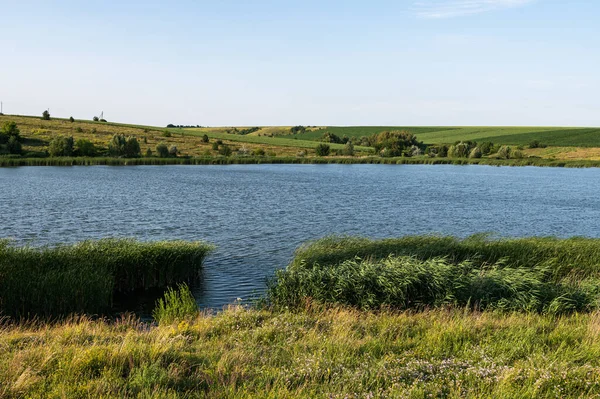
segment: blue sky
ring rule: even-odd
[[[48,107],[53,115],[89,119],[103,111],[109,121],[162,125],[169,123],[217,126],[250,125],[516,125],[600,126],[600,29],[596,21],[600,15],[600,2],[589,0],[478,0],[264,1],[106,1],[102,2],[1,0],[0,47],[4,56],[0,63],[0,100],[4,102],[4,113],[39,114]]]

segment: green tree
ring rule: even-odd
[[[100,119],[96,116],[94,116],[93,119],[94,122],[98,122],[99,120]]]
[[[232,152],[232,149],[227,145],[222,145],[220,149],[219,150],[219,154],[223,156],[231,156]]]
[[[368,141],[371,146],[375,148],[375,150],[383,156],[389,156],[391,157],[403,155],[404,151],[414,146],[421,148],[423,147],[423,143],[418,141],[412,133],[404,131],[385,131],[369,137]]]
[[[8,121],[3,124],[1,131],[0,129],[0,143],[4,143],[8,141],[11,137],[15,137],[18,141],[20,138],[20,131],[17,125],[14,121]]]
[[[169,155],[169,150],[166,144],[162,143],[161,143],[156,146],[156,151],[158,155],[158,157],[163,158],[167,158]]]
[[[353,146],[352,142],[348,141],[345,145],[343,151],[342,150],[343,155],[350,156],[354,156],[354,144]]]
[[[482,151],[480,147],[476,147],[472,149],[469,155],[469,158],[476,159],[482,158]]]
[[[48,151],[50,156],[54,157],[69,156],[73,156],[74,144],[73,137],[56,136],[50,141]]]
[[[48,110],[45,110],[42,115],[42,119],[45,120],[50,120],[50,114]]]
[[[22,148],[21,144],[17,138],[16,136],[10,136],[10,137],[6,146],[6,148],[10,154],[20,154],[22,150]]]
[[[177,157],[178,153],[178,151],[177,147],[173,145],[169,149],[169,156],[172,157]]]
[[[94,144],[90,141],[86,139],[81,138],[76,141],[75,146],[77,147],[76,152],[79,156],[82,156],[91,157],[96,155],[96,149]]]
[[[208,143],[209,142],[209,138],[207,134],[204,134],[202,137],[201,141],[204,143]]]
[[[326,156],[330,154],[331,149],[329,145],[325,144],[318,144],[315,149],[316,154],[319,156]]]
[[[69,120],[72,124],[75,120],[72,116],[69,118]]]
[[[141,151],[139,143],[135,137],[126,137],[121,134],[115,134],[108,144],[108,148],[110,156],[132,158],[141,156]]]

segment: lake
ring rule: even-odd
[[[304,242],[331,234],[382,237],[435,233],[464,237],[475,233],[492,232],[500,236],[600,236],[600,174],[598,169],[561,169],[557,168],[423,165],[233,165],[227,166],[47,167],[0,168],[0,237],[34,245],[72,242],[105,237],[132,237],[141,240],[205,240],[219,247],[207,260],[202,281],[193,291],[201,307],[219,308],[240,298],[247,299],[265,289],[265,279],[290,261],[296,248]]]

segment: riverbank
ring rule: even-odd
[[[100,157],[62,157],[34,158],[0,157],[0,167],[41,166],[91,166],[98,165],[121,166],[156,165],[224,165],[247,164],[371,164],[394,165],[477,165],[500,166],[525,166],[548,167],[583,168],[595,168],[600,167],[600,160],[557,160],[538,158],[511,159],[507,160],[486,158],[477,159],[459,158],[436,158],[420,157],[404,158],[360,157],[245,157],[233,156],[232,157],[166,158],[122,158]]]

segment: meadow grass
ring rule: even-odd
[[[114,294],[129,294],[137,291],[165,287],[197,277],[204,259],[213,247],[200,242],[165,241],[144,243],[126,239],[106,239],[95,241],[86,241],[71,245],[61,245],[50,247],[13,246],[7,241],[0,241],[0,313],[14,318],[57,317],[73,313],[91,314],[110,311]]]
[[[341,307],[327,308],[308,305],[299,312],[230,308],[216,315],[204,314],[192,320],[150,327],[131,317],[112,323],[82,318],[50,324],[36,323],[3,326],[0,331],[0,398],[249,398],[514,398],[600,398],[600,314],[592,313],[558,317],[526,313],[475,312],[461,309],[445,309],[420,312],[364,312]]]

